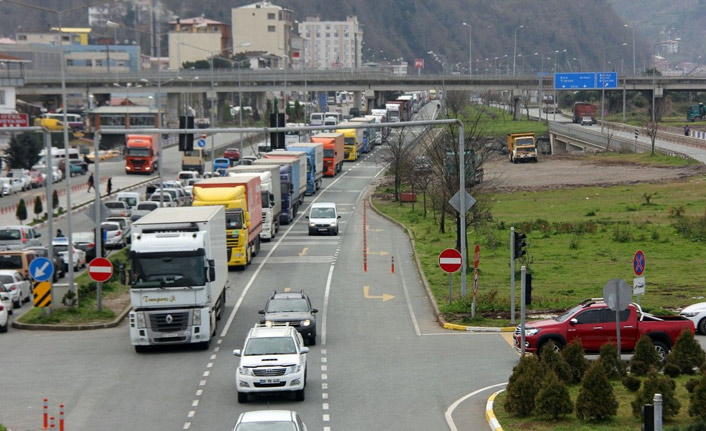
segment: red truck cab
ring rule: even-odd
[[[542,348],[550,341],[560,348],[578,338],[585,352],[598,352],[603,344],[617,343],[616,325],[616,313],[600,298],[591,298],[583,301],[574,307],[552,319],[529,322],[525,325],[525,351],[531,353],[541,353]],[[644,335],[650,336],[656,349],[662,358],[670,351],[681,331],[688,330],[694,334],[694,326],[692,322],[679,316],[667,316],[659,317],[644,313],[639,305],[631,303],[626,310],[620,312],[621,351],[626,352],[632,351],[640,338]],[[514,332],[515,349],[520,350],[521,331],[519,325]]]
[[[597,106],[587,102],[575,102],[572,110],[573,114],[573,123],[577,123],[581,122],[582,118],[586,117],[590,117],[595,125],[596,121],[597,111]]]
[[[150,174],[158,169],[158,155],[159,135],[127,135],[126,139],[125,174],[142,173]]]

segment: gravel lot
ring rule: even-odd
[[[664,182],[677,180],[706,172],[706,167],[699,165],[695,165],[684,167],[664,167],[648,166],[613,161],[600,163],[578,156],[546,156],[541,156],[539,163],[521,163],[515,164],[508,162],[507,158],[497,158],[485,162],[484,169],[484,187],[488,190],[503,191],[549,189],[586,186],[599,186],[621,184],[632,184],[646,182]]]

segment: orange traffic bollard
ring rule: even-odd
[[[60,431],[64,431],[64,404],[60,404],[59,423],[59,429]]]
[[[391,273],[393,273],[394,275],[395,271],[394,256],[391,256]]]
[[[48,399],[44,397],[43,402],[43,429],[48,429]]]

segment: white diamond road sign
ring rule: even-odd
[[[460,212],[460,189],[448,202],[456,211]],[[465,200],[466,212],[471,209],[476,202],[476,200],[474,197],[464,190],[465,194]]]

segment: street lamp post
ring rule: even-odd
[[[604,131],[604,98],[606,82],[601,81],[601,135]],[[604,48],[603,53],[603,64],[602,71],[605,72],[606,58],[606,54],[608,49],[626,46],[628,44],[624,42],[624,43],[608,46]]]
[[[463,21],[463,25],[468,27],[469,29],[469,76],[472,76],[472,28],[471,24],[464,22]]]
[[[556,89],[556,85],[554,85],[554,96],[553,94],[554,101],[553,105],[554,105],[552,110],[553,112],[553,121],[556,122],[556,113],[558,105]],[[554,63],[554,76],[556,75],[557,71],[557,56],[559,52],[564,53],[568,50],[566,49],[561,50],[563,51],[556,50],[555,52]]]
[[[514,42],[513,61],[513,78],[515,75],[516,60],[517,42],[517,31],[525,26],[521,25],[515,29],[514,36]]]
[[[633,60],[632,58],[633,72],[633,77],[636,76],[636,71],[635,50],[635,29],[634,25],[624,24],[624,27],[628,27],[632,29],[632,54]]]

